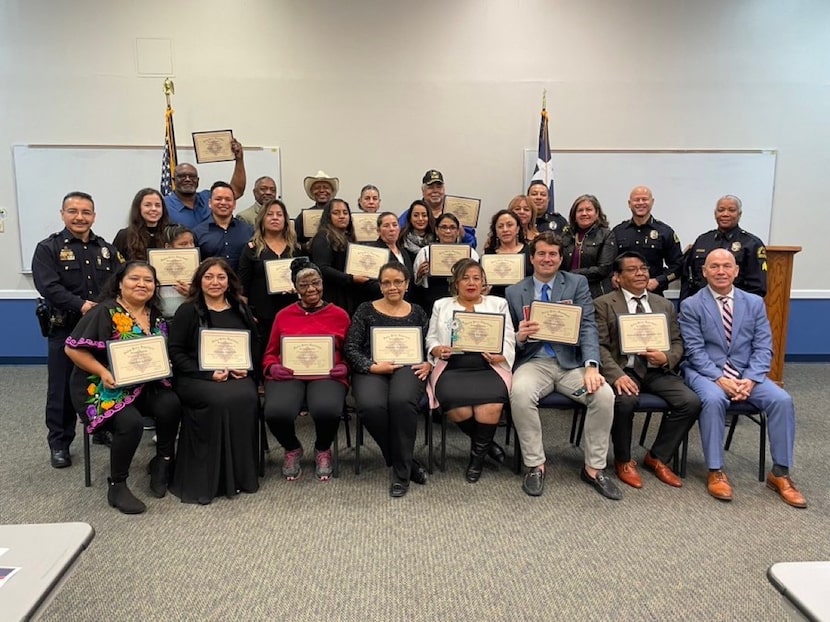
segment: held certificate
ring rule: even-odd
[[[526,257],[524,253],[517,253],[515,254],[488,254],[480,256],[480,262],[487,276],[487,281],[489,285],[512,285],[520,281],[525,278],[525,273]]]
[[[457,217],[461,225],[475,228],[478,224],[478,220],[481,203],[480,199],[447,195],[445,197],[444,212],[452,213]]]
[[[378,214],[370,213],[357,212],[350,214],[354,228],[355,238],[356,242],[372,242],[378,239],[378,235],[377,222]]]
[[[388,248],[371,247],[359,244],[353,244],[349,243],[347,249],[347,253],[344,273],[356,276],[365,276],[370,278],[377,279],[381,267],[389,261],[390,253]]]
[[[130,339],[107,341],[108,355],[113,376],[118,387],[134,385],[154,380],[170,377],[172,372],[164,336],[158,335]]]
[[[388,362],[405,365],[417,364],[424,361],[423,352],[423,335],[421,327],[411,326],[409,327],[371,327],[371,357],[376,362]]]
[[[463,244],[429,244],[429,276],[448,277],[452,276],[452,267],[458,260],[471,258],[471,249],[469,245]]]
[[[334,336],[282,336],[281,341],[281,348],[280,353],[282,365],[292,370],[295,376],[328,376],[334,365]]]
[[[667,352],[670,348],[670,339],[666,315],[662,313],[636,313],[618,315],[620,341],[622,354],[634,354],[651,349]]]
[[[220,130],[218,131],[193,132],[192,136],[197,163],[209,163],[227,161],[231,161],[235,159],[232,148],[233,135],[231,130]]]
[[[317,233],[319,226],[320,219],[322,215],[323,210],[318,208],[310,208],[302,211],[303,235],[310,239]]]
[[[250,350],[250,333],[246,330],[222,329],[210,329],[202,328],[199,332],[199,350],[198,348],[200,370],[205,371],[233,369],[238,370],[249,370],[253,369]]]
[[[578,344],[582,313],[582,307],[578,305],[547,302],[533,301],[530,307],[529,320],[540,323],[539,331],[531,337],[535,341],[547,341],[571,345]]]
[[[454,311],[453,316],[451,339],[451,347],[454,352],[478,352],[496,354],[500,354],[503,348],[505,316],[499,313],[484,313],[460,311]]]
[[[189,282],[198,268],[200,261],[199,248],[185,248],[181,249],[171,248],[169,249],[148,249],[148,262],[155,270],[160,285],[173,285],[180,281]]]
[[[293,291],[294,287],[291,277],[290,266],[294,258],[283,259],[265,260],[264,265],[267,283],[267,293],[274,294]]]

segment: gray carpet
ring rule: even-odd
[[[549,465],[545,496],[532,500],[520,490],[520,479],[507,468],[488,468],[476,486],[462,480],[468,445],[458,431],[450,431],[448,472],[436,472],[426,487],[414,486],[403,500],[388,499],[386,473],[373,440],[366,440],[361,476],[352,474],[353,450],[341,451],[342,478],[321,484],[310,477],[289,484],[278,476],[283,451],[273,448],[260,492],[230,500],[222,498],[205,507],[185,505],[170,495],[160,501],[149,497],[144,467],[153,453],[150,433],[145,436],[134,465],[131,488],[149,504],[147,514],[127,517],[106,506],[106,449],[93,445],[93,488],[84,488],[80,438],[73,445],[74,466],[58,472],[49,467],[42,413],[45,391],[44,367],[0,367],[0,523],[84,521],[94,525],[97,536],[45,614],[45,620],[568,620],[780,620],[786,614],[780,598],[764,576],[768,566],[777,561],[830,559],[830,499],[827,491],[828,365],[790,364],[786,370],[787,389],[794,395],[798,412],[795,479],[811,504],[807,510],[790,509],[756,479],[757,427],[746,421],[739,425],[725,465],[736,492],[732,504],[721,504],[708,496],[697,428],[692,431],[688,477],[682,489],[671,489],[644,472],[645,487],[638,491],[625,487],[622,502],[608,502],[578,479],[581,451],[567,445],[570,417],[549,410],[544,418]],[[310,446],[311,422],[303,418],[298,427],[306,447]],[[426,458],[420,437],[417,452]]]

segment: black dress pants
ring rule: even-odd
[[[268,380],[265,385],[265,397],[264,416],[269,429],[286,451],[290,451],[300,448],[301,444],[295,433],[295,421],[304,404],[314,422],[316,431],[315,448],[319,451],[329,450],[337,433],[345,402],[346,386],[339,382],[331,379],[307,380],[292,379],[284,381]]]
[[[69,335],[69,331],[61,328],[56,328],[48,338],[47,381],[47,398],[45,410],[45,420],[48,431],[47,438],[51,450],[68,449],[74,438],[77,419],[77,415],[70,396],[69,384],[70,375],[75,366],[66,355],[64,349],[66,339]]]

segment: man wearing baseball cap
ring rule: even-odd
[[[433,215],[436,219],[443,213],[444,207],[445,190],[443,173],[435,169],[429,169],[424,175],[422,179],[422,197],[432,211]],[[470,245],[472,248],[476,248],[477,244],[475,229],[468,226],[464,226],[464,235],[461,243]],[[399,222],[402,229],[406,226],[410,211],[406,209],[399,218]]]

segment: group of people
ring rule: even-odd
[[[125,484],[146,417],[156,420],[156,454],[148,466],[151,494],[161,497],[169,490],[186,502],[209,503],[215,496],[257,491],[257,417],[262,406],[266,424],[285,451],[281,474],[287,481],[301,477],[304,451],[293,426],[299,413],[309,413],[315,428],[314,475],[322,481],[333,475],[331,450],[350,390],[359,416],[379,446],[390,473],[389,495],[407,495],[410,482],[426,484],[426,471],[413,457],[418,415],[426,401],[471,438],[466,480],[478,482],[486,459],[503,462],[505,452],[492,439],[508,407],[519,438],[525,468],[522,489],[532,497],[543,494],[546,462],[538,402],[554,390],[586,406],[582,479],[608,499],[620,499],[623,493],[605,469],[611,443],[617,480],[637,489],[644,484],[631,454],[632,421],[640,391],[658,394],[672,406],[642,464],[663,482],[677,488],[683,483],[667,463],[699,417],[711,496],[727,502],[733,495],[724,471],[722,444],[725,412],[731,402],[747,400],[768,413],[773,467],[766,481],[790,506],[807,506],[791,479],[794,418],[792,399],[767,378],[772,342],[761,296],[765,293],[765,254],[762,242],[739,228],[740,199],[721,197],[715,211],[718,229],[700,237],[684,254],[672,229],[650,215],[654,200],[648,187],[633,188],[629,200],[632,218],[611,229],[596,197],[584,194],[574,201],[567,219],[549,208],[548,186],[538,180],[493,216],[483,254],[522,254],[526,276],[513,285],[490,286],[476,250],[475,231],[444,210],[444,176],[432,168],[422,177],[422,194],[401,216],[380,210],[380,190],[369,184],[360,191],[358,209],[377,214],[377,239],[369,244],[390,251],[376,278],[346,272],[348,249],[356,240],[350,205],[338,196],[339,180],[321,171],[303,181],[319,220],[300,213],[293,223],[272,179],[264,176],[254,182],[254,204],[235,216],[236,199],[245,192],[242,147],[235,143],[236,164],[232,179],[199,191],[196,168],[186,163],[175,168],[175,193],[163,197],[151,188],[137,192],[125,227],[111,245],[91,232],[96,214],[92,197],[79,191],[67,194],[60,209],[65,228],[38,244],[33,261],[35,284],[49,305],[49,383],[46,413],[52,467],[68,467],[77,414],[90,433],[107,432],[112,446],[108,503],[128,514],[146,509]],[[107,361],[107,341],[166,335],[173,377],[130,387],[117,387]],[[247,331],[249,336],[251,368],[204,371],[199,363],[200,330],[213,328]],[[618,324],[620,314],[659,313],[667,316],[671,345],[667,350],[622,354]],[[535,300],[581,306],[578,341],[571,345],[535,339],[541,327],[527,312]],[[327,374],[299,375],[283,361],[284,338],[324,335],[333,339],[331,368]],[[503,316],[502,348],[491,352],[463,352],[454,347],[460,312]],[[374,328],[415,327],[421,330],[423,361],[404,364],[372,358]],[[191,280],[161,287],[148,257],[148,249],[199,246],[202,261]],[[430,276],[431,244],[468,244],[468,257],[453,264],[450,278]],[[291,289],[269,292],[266,265],[272,259],[291,259]],[[680,313],[660,295],[678,277],[684,285]]]

